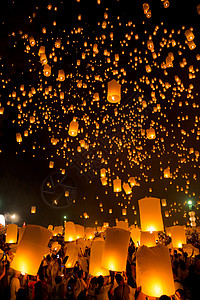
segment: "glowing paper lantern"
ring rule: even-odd
[[[132,190],[128,183],[123,183],[123,188],[126,194],[131,194],[132,192]]]
[[[160,297],[161,295],[165,295],[170,296],[175,294],[174,282],[173,277],[169,251],[167,247],[162,245],[157,245],[157,246],[149,248],[146,246],[141,246],[138,250],[136,256],[136,282],[137,286],[141,286],[141,291],[146,295],[152,297]]]
[[[17,240],[18,228],[16,224],[9,224],[8,226],[7,224],[6,239],[6,243],[17,243]]]
[[[59,70],[58,73],[58,80],[60,81],[64,81],[65,79],[65,74],[64,70]]]
[[[77,239],[84,238],[85,234],[84,227],[82,225],[76,224],[75,224],[76,238]]]
[[[130,232],[126,230],[119,228],[114,227],[116,228],[107,228],[106,231],[106,236],[105,241],[102,258],[102,267],[107,269],[109,270],[121,272],[126,270],[126,265],[128,249],[130,236]]]
[[[101,178],[105,178],[106,176],[106,172],[108,171],[104,168],[103,167],[100,171],[100,176]]]
[[[91,274],[93,276],[101,276],[99,275],[105,276],[109,276],[109,270],[102,268],[101,264],[103,251],[104,245],[105,242],[103,238],[95,238],[93,241],[90,254],[89,269],[89,274]]]
[[[22,141],[22,137],[20,133],[16,133],[16,141],[19,143],[23,142]]]
[[[19,228],[18,229],[18,244],[19,244],[25,231],[25,228],[27,227],[21,227]]]
[[[86,239],[93,239],[94,237],[94,228],[90,227],[86,227],[85,230]]]
[[[174,248],[182,248],[182,244],[186,244],[186,239],[185,228],[182,226],[177,226],[179,225],[170,227],[172,242]]]
[[[141,228],[142,231],[163,231],[163,221],[161,212],[160,199],[151,197],[148,197],[141,199],[138,201],[139,205],[140,216]]]
[[[164,171],[164,178],[170,178],[171,176],[170,167],[167,167]]]
[[[166,199],[161,199],[162,206],[167,206],[167,204]]]
[[[143,246],[144,245],[148,247],[151,247],[156,245],[156,240],[154,232],[145,231],[141,231],[140,234],[140,246]]]
[[[122,188],[121,187],[121,179],[117,179],[113,180],[113,191],[116,192],[121,192]]]
[[[130,229],[131,235],[131,237],[135,245],[136,245],[137,247],[140,242],[140,231],[138,227],[133,226],[132,225]]]
[[[116,222],[117,229],[118,228],[120,228],[125,230],[129,230],[128,225],[128,223],[124,221],[120,221]]]
[[[121,98],[121,86],[117,81],[113,79],[109,83],[108,81],[108,85],[107,98],[108,102],[112,103],[116,103],[120,102]]]
[[[60,234],[61,236],[63,232],[63,227],[61,226],[55,226],[53,231],[53,235],[55,236]]]
[[[44,64],[43,73],[46,77],[49,77],[51,74],[51,68],[47,63],[45,66]]]
[[[125,208],[123,209],[122,210],[122,215],[126,215],[127,213]]]
[[[70,222],[66,222],[65,225],[65,235],[64,240],[70,242],[68,241],[72,241],[76,240],[76,233],[75,224],[73,222],[69,221]]]
[[[0,225],[5,226],[5,219],[4,215],[0,214]]]
[[[65,256],[68,256],[67,263],[66,261],[65,267],[68,268],[73,268],[76,263],[78,260],[78,255],[79,249],[77,245],[76,246],[76,242],[71,242],[67,244],[67,250],[66,248]]]
[[[156,138],[156,134],[154,129],[152,128],[150,128],[146,130],[147,139],[155,139]]]
[[[31,206],[31,213],[34,214],[36,213],[36,206]]]
[[[17,248],[17,250],[13,260],[11,263],[11,268],[21,272],[26,273],[30,275],[36,276],[40,265],[44,255],[48,252],[48,248],[47,248],[49,240],[51,236],[51,232],[47,229],[44,228],[40,226],[32,225],[27,225],[25,229],[25,231],[19,244]]]
[[[186,30],[185,33],[185,35],[187,39],[187,41],[192,41],[194,39],[194,35],[192,31],[190,30]]]
[[[77,121],[76,123],[76,120],[72,120],[70,123],[68,133],[70,136],[77,136],[78,132],[79,125]]]

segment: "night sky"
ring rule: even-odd
[[[192,200],[194,212],[199,216],[200,186],[199,156],[200,116],[199,82],[200,56],[200,16],[197,12],[198,1],[169,1],[169,7],[165,9],[161,0],[148,1],[151,12],[150,19],[145,15],[142,1],[95,1],[3,1],[0,13],[1,46],[0,51],[0,101],[4,111],[0,116],[0,213],[7,214],[7,221],[12,222],[10,217],[14,212],[18,216],[17,223],[20,227],[24,222],[46,226],[63,224],[64,216],[69,220],[88,226],[94,226],[96,220],[101,227],[104,221],[114,225],[116,217],[120,220],[128,219],[130,224],[139,223],[138,200],[146,196],[167,199],[167,207],[162,207],[164,222],[167,226],[177,223],[183,225],[188,221],[188,200]],[[121,102],[113,105],[107,101],[107,83],[113,79],[121,84]],[[128,183],[129,177],[134,177],[138,185],[132,187],[132,193],[128,195],[123,191],[117,194],[113,192],[113,179],[120,178],[122,183]],[[51,76],[47,77],[43,74],[44,65],[40,60],[38,53],[41,46],[45,46],[45,53],[51,69]],[[70,137],[68,133],[69,125],[74,116],[79,124],[79,131],[77,137]],[[188,47],[185,30],[193,31],[195,46],[194,50]],[[107,170],[108,185],[102,186],[100,178],[100,171],[103,167]],[[146,134],[148,128],[154,128],[156,136],[153,140],[148,139]],[[58,81],[58,70],[64,70],[66,80]],[[153,39],[154,51],[148,50],[147,41]],[[170,168],[170,178],[164,178],[164,171]],[[168,66],[165,59],[173,56],[172,65]],[[22,142],[18,143],[15,138],[17,133],[21,134]],[[94,93],[99,93],[99,101],[94,101]],[[31,214],[32,205],[36,206],[36,214]],[[80,140],[85,140],[85,147],[80,147]],[[49,161],[54,162],[54,168],[49,168]],[[121,215],[124,208],[128,211],[126,216]],[[30,37],[34,37],[34,45],[30,44]],[[169,211],[169,217],[164,217],[165,211]],[[59,38],[60,43],[58,47],[54,45]],[[146,66],[150,66],[152,71],[148,72]],[[119,54],[119,61],[115,58],[115,54]],[[94,44],[99,49],[95,53]],[[63,92],[65,99],[60,99]]]

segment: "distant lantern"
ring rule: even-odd
[[[167,204],[166,199],[161,199],[161,202],[162,206],[167,206]]]
[[[109,209],[109,214],[112,214],[113,211],[111,210],[113,209]]]
[[[47,63],[45,66],[44,64],[43,72],[44,76],[48,77],[51,76],[51,65],[50,67]]]
[[[196,45],[193,40],[192,41],[188,41],[187,44],[190,50],[192,50],[196,48]]]
[[[7,224],[6,237],[6,243],[17,243],[17,240],[18,228],[16,224],[9,224],[8,226]]]
[[[150,128],[146,130],[147,139],[155,139],[156,138],[156,134],[154,129],[152,128]]]
[[[49,168],[54,168],[54,163],[55,162],[51,161],[49,163]]]
[[[138,227],[132,226],[131,226],[130,230],[131,234],[131,238],[133,241],[136,247],[139,245],[140,241],[140,229]]]
[[[45,53],[41,53],[40,58],[40,62],[41,64],[46,65],[48,62],[47,58]]]
[[[65,235],[64,240],[68,242],[70,242],[76,240],[76,233],[75,224],[73,222],[69,221],[70,222],[66,222],[65,225]]]
[[[170,167],[167,167],[164,171],[164,178],[171,178],[171,176]]]
[[[107,184],[107,178],[105,177],[106,178],[101,178],[101,184],[104,186],[108,185]]]
[[[129,182],[131,187],[132,187],[137,185],[136,179],[133,177],[129,177],[128,182]]]
[[[4,111],[4,107],[0,107],[0,115],[3,115]]]
[[[65,192],[65,197],[69,197],[69,191],[67,189]]]
[[[34,37],[32,36],[30,37],[29,38],[29,42],[31,47],[35,46],[36,43]]]
[[[150,65],[146,65],[145,68],[147,73],[150,73],[152,70]]]
[[[185,35],[187,39],[187,41],[192,41],[194,39],[194,35],[192,31],[190,30],[186,30],[185,33]]]
[[[163,6],[164,8],[168,8],[170,4],[171,3],[167,0],[164,0],[163,2]]]
[[[169,217],[169,211],[165,211],[165,217]]]
[[[99,93],[95,93],[93,97],[93,101],[99,101],[100,100]]]
[[[16,140],[19,144],[20,143],[22,142],[22,135],[20,133],[16,133]]]
[[[36,213],[36,206],[31,206],[31,213],[34,214]]]
[[[117,83],[117,81],[113,79],[114,80],[109,81],[108,84],[107,98],[108,102],[113,103],[119,103],[121,99],[121,84]]]
[[[115,271],[122,272],[126,270],[126,266],[128,250],[129,243],[130,237],[130,232],[126,230],[119,228],[107,228],[106,231],[106,236],[105,241],[102,258],[102,267],[112,271]]]
[[[76,239],[84,238],[85,236],[85,231],[83,226],[78,224],[75,224],[76,235]]]
[[[104,168],[103,167],[100,171],[100,176],[101,178],[105,178],[106,176],[106,172],[108,171]]]
[[[45,54],[45,46],[40,46],[38,54],[40,56],[42,53]]]
[[[148,14],[147,13],[149,9],[150,8],[148,3],[143,3],[143,8],[144,14]]]
[[[147,43],[147,48],[152,51],[154,51],[154,44],[152,40],[148,40]]]
[[[132,192],[132,190],[129,184],[127,183],[123,183],[123,188],[126,194],[131,194]]]
[[[84,148],[86,144],[84,139],[79,141],[81,147]]]
[[[113,181],[113,191],[117,193],[117,192],[121,192],[122,188],[121,187],[121,179],[116,179],[114,180]]]
[[[122,214],[124,217],[127,213],[126,209],[124,207],[122,210]]]
[[[94,238],[94,228],[90,227],[86,227],[85,229],[85,233],[86,239],[89,239],[87,240],[92,239]]]
[[[71,136],[77,136],[78,132],[79,124],[76,120],[72,120],[69,125],[68,135],[69,134]]]
[[[172,243],[174,248],[182,248],[182,244],[186,244],[186,239],[185,228],[182,226],[180,226],[176,225],[178,226],[173,226],[169,228],[171,233]]]
[[[65,74],[64,70],[59,70],[58,73],[58,80],[60,81],[64,81],[65,79]]]
[[[55,48],[60,48],[61,46],[61,40],[59,39],[58,38],[55,42]]]
[[[143,246],[144,245],[148,247],[151,247],[156,245],[156,238],[154,232],[144,231],[140,231],[140,246]]]
[[[90,255],[89,266],[89,274],[91,274],[93,276],[97,276],[97,277],[101,275],[104,276],[109,276],[109,270],[102,268],[101,264],[103,251],[104,245],[105,242],[103,238],[95,238],[92,244]]]
[[[30,275],[36,276],[38,272],[39,267],[45,254],[48,252],[48,247],[49,240],[51,236],[51,232],[43,227],[34,225],[27,225],[21,240],[17,248],[17,250],[13,260],[11,263],[11,268],[21,272],[26,273]]]
[[[150,297],[155,297],[159,298],[161,295],[165,295],[170,296],[175,294],[174,282],[169,251],[167,247],[162,245],[157,245],[157,246],[149,248],[147,246],[143,246],[138,249],[136,256],[136,282],[137,286],[141,286],[142,293]]]
[[[163,221],[161,211],[160,199],[151,197],[148,197],[138,200],[139,206],[140,216],[141,230],[144,231],[163,231]]]

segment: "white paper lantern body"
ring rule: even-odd
[[[109,276],[109,270],[102,268],[101,264],[103,251],[104,245],[105,242],[103,238],[95,238],[93,241],[91,249],[89,265],[89,273],[93,276],[97,276],[97,277],[101,275],[104,276]]]

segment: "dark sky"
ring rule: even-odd
[[[80,160],[86,162],[99,172],[100,168],[106,166],[99,163],[97,150],[104,151],[105,159],[110,146],[107,140],[103,139],[98,149],[90,149],[90,159],[87,152],[74,155],[69,153],[65,156],[72,157],[72,163],[66,168],[66,172],[75,183],[78,192],[76,202],[62,209],[51,207],[43,200],[44,190],[43,183],[54,173],[58,173],[65,165],[67,160],[55,154],[55,150],[49,142],[49,133],[46,124],[41,124],[44,119],[41,114],[39,129],[35,130],[29,138],[20,145],[16,144],[15,135],[21,129],[26,130],[23,124],[20,128],[16,120],[19,113],[17,99],[12,106],[8,106],[9,94],[23,83],[26,87],[43,85],[43,89],[47,86],[44,79],[39,73],[42,69],[37,57],[38,46],[35,52],[35,56],[24,52],[25,39],[21,38],[24,34],[33,35],[39,45],[45,44],[47,53],[51,53],[51,47],[57,37],[61,37],[64,45],[70,40],[69,52],[62,55],[63,59],[53,66],[53,72],[61,68],[65,69],[65,73],[73,73],[73,79],[90,75],[89,67],[85,64],[79,69],[75,68],[74,63],[79,56],[85,40],[88,36],[88,44],[94,43],[96,35],[100,35],[98,22],[102,22],[104,13],[108,11],[109,19],[114,25],[115,40],[112,45],[118,50],[120,41],[124,38],[126,27],[117,27],[117,16],[120,16],[120,23],[124,24],[131,19],[136,25],[136,31],[145,41],[146,37],[142,23],[145,20],[145,28],[150,32],[163,21],[163,28],[179,30],[184,25],[188,28],[193,25],[197,47],[194,52],[185,50],[189,66],[192,62],[199,49],[199,23],[200,17],[197,13],[196,8],[198,1],[170,1],[170,8],[164,9],[161,1],[148,1],[153,15],[149,20],[144,16],[141,1],[101,1],[100,6],[94,1],[52,1],[53,7],[51,11],[47,10],[48,1],[3,1],[0,14],[1,21],[0,28],[1,43],[0,54],[2,62],[1,79],[1,103],[5,108],[4,115],[0,115],[0,140],[2,152],[0,158],[1,169],[0,182],[0,209],[2,213],[11,213],[15,212],[20,216],[19,225],[23,222],[40,224],[45,226],[62,224],[64,215],[70,220],[89,226],[94,226],[94,221],[98,219],[100,225],[105,221],[109,221],[114,224],[115,218],[124,219],[121,213],[121,206],[117,205],[118,201],[127,206],[128,197],[116,197],[110,186],[107,194],[95,176],[89,171],[80,176]],[[158,181],[145,183],[142,173],[138,175],[141,179],[140,187],[135,187],[127,210],[130,222],[139,221],[138,215],[133,215],[132,204],[137,208],[137,200],[145,196],[153,196],[161,198],[167,198],[169,207],[176,201],[175,208],[176,212],[172,212],[172,217],[165,220],[166,224],[170,224],[177,219],[183,225],[186,220],[182,218],[185,210],[184,201],[188,199],[187,195],[177,192],[177,184],[181,186],[183,179],[182,174],[189,173],[189,178],[191,182],[189,194],[195,193],[193,200],[196,205],[199,198],[200,192],[198,182],[191,181],[194,171],[189,162],[172,185]],[[176,159],[182,145],[178,129],[176,134],[177,121],[176,117],[179,113],[179,108],[177,102],[171,110],[171,104],[164,104],[162,99],[158,99],[162,111],[167,114],[168,121],[158,114],[152,114],[152,106],[145,112],[146,130],[151,120],[158,121],[158,127],[165,126],[170,134],[169,123],[173,123],[175,130],[175,141],[181,147],[177,147],[177,155],[173,156],[169,146],[173,140],[173,134],[165,139],[164,155],[162,155],[163,167],[169,160],[174,171],[178,166]],[[113,114],[113,108],[108,106],[107,112],[120,128],[126,120],[130,121],[129,117],[130,101],[131,97],[139,97],[139,92],[133,92],[134,81],[143,76],[143,70],[139,66],[136,72],[132,72],[127,63],[129,57],[125,56],[121,67],[127,68],[127,83],[128,93],[123,95],[122,104],[120,125]],[[56,116],[60,108],[58,103],[51,104],[44,100],[46,107],[50,107],[53,125],[60,123],[65,127],[71,120],[72,114],[64,115],[57,121]],[[120,175],[125,182],[126,173],[131,174],[125,152],[117,151],[116,156],[112,155],[107,167],[114,169],[116,159],[121,160],[127,167],[126,172]],[[85,112],[91,117],[91,123],[95,123],[96,117],[100,117],[100,128],[106,133],[112,135],[110,125],[107,129],[101,122],[103,114],[96,106],[92,114],[90,107],[86,105]],[[150,177],[159,178],[159,155],[152,155]],[[181,74],[183,80],[188,84],[188,70],[177,68],[175,63],[174,69],[169,71],[168,81],[172,80],[175,74]],[[180,116],[190,115],[188,123],[183,125],[187,128],[193,128],[193,117],[200,111],[194,112],[185,106]],[[72,92],[76,85],[66,81],[63,85],[64,91],[71,91],[66,108],[73,102]],[[78,38],[74,36],[77,43],[73,45],[73,36],[70,31],[79,26],[84,28],[84,35]],[[199,143],[189,138],[186,142],[187,149],[192,147],[199,150]],[[150,154],[153,146],[151,141],[147,141],[141,152],[145,155],[145,150]],[[105,67],[96,64],[95,69],[104,79]],[[24,108],[24,112],[30,115],[38,108],[30,103],[29,109]],[[53,170],[49,169],[47,164],[52,154],[56,165]],[[156,147],[159,154],[160,139],[166,133],[161,131]],[[160,69],[150,76],[162,79]],[[32,205],[36,205],[37,213],[33,215],[29,212]],[[90,215],[89,219],[79,218],[85,211]],[[88,130],[91,140],[95,140],[90,125]],[[99,209],[99,202],[103,202],[104,210],[102,214]],[[48,84],[55,85],[55,78],[49,78]],[[33,104],[37,103],[40,94],[33,97]],[[55,193],[62,193],[62,186],[56,188]],[[42,35],[41,30],[45,26],[48,34]],[[195,79],[195,91],[198,92],[198,79]],[[129,51],[134,51],[134,43],[129,45]],[[149,86],[143,87],[147,94],[149,98]],[[131,140],[131,132],[126,132],[126,138]],[[113,215],[108,214],[108,208],[113,208]],[[83,113],[77,109],[77,115],[81,118]],[[153,189],[153,195],[149,193],[150,183]],[[146,51],[141,47],[140,57]],[[90,55],[87,64],[93,64]],[[5,80],[10,80],[4,89]],[[77,147],[77,143],[73,142],[72,147]],[[52,11],[56,5],[58,12]],[[76,20],[81,13],[81,21]],[[57,26],[51,25],[55,19]],[[63,140],[65,135],[61,129],[61,133]],[[183,207],[180,213],[178,204]],[[19,104],[23,105],[23,101],[19,99]],[[33,145],[36,145],[36,151],[33,151]],[[139,172],[139,166],[133,167]],[[108,46],[106,41],[102,48]],[[180,43],[184,44],[183,36]],[[32,66],[34,72],[29,72]],[[107,72],[110,80],[111,73]],[[123,92],[127,89],[124,84]],[[40,150],[45,146],[46,151]],[[136,137],[136,144],[140,141]],[[86,92],[82,91],[85,98]],[[93,155],[94,161],[90,162]],[[200,175],[197,169],[197,177]],[[74,93],[78,93],[77,88]],[[185,97],[183,92],[183,102]],[[92,184],[87,183],[92,180]]]

